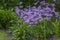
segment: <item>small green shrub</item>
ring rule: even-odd
[[[18,5],[20,1],[21,2],[22,1],[23,2],[23,4],[25,7],[26,5],[32,4],[34,0],[31,0],[29,1],[29,0],[0,0],[0,9],[8,9],[11,10],[14,9]],[[31,3],[32,2],[32,3]]]
[[[8,10],[0,10],[0,28],[8,28],[13,25],[16,24],[18,23],[16,22],[18,17],[17,14]]]

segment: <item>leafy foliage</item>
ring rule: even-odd
[[[19,2],[21,0],[0,0],[0,8],[3,9],[10,9],[10,10],[16,6]]]
[[[30,0],[0,0],[0,9],[5,9],[3,10],[7,9],[11,10],[15,8],[19,3],[21,1],[23,1],[23,5],[26,5],[24,6],[29,5],[29,1],[32,5],[31,1],[32,2],[35,0],[28,1]]]
[[[16,40],[45,40],[46,38],[51,37],[51,35],[58,35],[60,31],[59,31],[59,29],[56,29],[56,28],[60,28],[58,24],[55,23],[58,23],[58,22],[56,22],[56,20],[55,21],[46,21],[46,20],[42,21],[35,25],[30,25],[26,23],[24,24],[24,22],[22,21],[20,22],[20,27],[14,27],[12,28],[12,33]],[[58,25],[58,26],[55,26],[55,25]],[[58,37],[58,36],[55,36]],[[60,22],[59,22],[60,23]]]
[[[16,13],[6,10],[0,10],[0,28],[7,28],[13,25],[14,24],[16,24],[16,20],[18,17]]]

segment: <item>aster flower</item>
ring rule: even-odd
[[[28,19],[24,21],[26,22],[24,23],[30,23],[30,19]]]
[[[42,5],[46,5],[46,2],[45,1],[41,1],[40,4]]]
[[[45,10],[43,11],[50,12],[51,12],[51,8],[47,7],[43,9]]]
[[[36,9],[36,6],[33,6],[32,9]]]
[[[26,12],[30,11],[29,10],[25,8],[24,11]]]
[[[47,3],[46,3],[46,8],[51,4]]]
[[[20,5],[19,7],[16,7],[16,10],[15,10],[16,12],[20,16],[20,18],[22,18],[24,20],[24,22],[28,23],[28,24],[37,24],[39,21],[42,21],[42,20],[48,20],[49,21],[53,15],[54,14],[56,15],[54,17],[58,17],[59,15],[57,12],[55,12],[55,7],[54,6],[55,6],[55,4],[50,4],[45,2],[45,1],[40,2],[41,5],[38,6],[38,7],[34,6],[31,7],[31,6],[27,6],[26,8],[23,8],[23,6]],[[33,4],[37,5],[37,4],[39,1],[37,1],[36,3]],[[46,6],[46,7],[42,8],[42,5]],[[52,8],[50,8],[49,6],[52,6]],[[19,7],[24,9],[19,9]],[[22,3],[21,3],[22,4]],[[43,17],[44,16],[44,17]]]
[[[45,17],[45,18],[48,22],[51,18],[52,17]]]
[[[19,8],[23,8],[23,6],[19,6]]]
[[[55,12],[55,8],[53,6],[52,11],[53,12]]]
[[[55,17],[58,17],[60,15],[56,12],[53,13],[55,13]]]
[[[49,4],[53,7],[55,7],[55,4],[53,3]]]
[[[17,6],[15,10],[18,15],[19,15],[20,10]]]
[[[40,6],[38,6],[38,10],[42,9],[42,7]]]
[[[44,16],[50,17],[53,15],[51,14],[47,14],[49,13],[43,15],[46,15]]]
[[[41,17],[39,17],[39,21],[42,21],[44,19]]]

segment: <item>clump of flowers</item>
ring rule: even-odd
[[[20,2],[20,6],[17,6],[16,8],[16,12],[20,17],[21,18],[27,23],[32,24],[36,24],[40,21],[45,20],[50,20],[52,16],[57,17],[59,16],[57,12],[55,10],[55,4],[54,3],[50,3],[50,4],[45,1],[41,1],[41,2],[38,1],[34,3],[34,6],[30,7],[32,6],[27,6],[25,9],[22,5],[23,2]],[[37,8],[36,6],[39,2],[40,4]]]

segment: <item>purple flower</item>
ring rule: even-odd
[[[51,4],[46,3],[46,8]]]
[[[43,9],[45,10],[43,11],[50,12],[51,12],[51,9],[47,7]]]
[[[45,17],[45,18],[48,22],[51,18],[52,17]]]
[[[24,23],[30,23],[30,20],[28,19],[24,21],[26,22]]]
[[[41,1],[40,4],[42,5],[46,5],[46,2],[45,1]]]
[[[53,15],[51,14],[47,14],[49,13],[43,15],[46,15],[44,16],[50,17]]]
[[[55,13],[55,17],[58,17],[60,15],[56,12],[53,13]]]
[[[36,9],[36,6],[33,6],[32,9]]]
[[[26,12],[30,11],[29,10],[25,8],[24,11]]]
[[[37,7],[35,6],[30,7],[32,6],[28,6],[25,8],[22,7],[24,6],[19,5],[21,6],[15,8],[17,9],[15,9],[16,13],[20,16],[20,19],[21,17],[24,21],[25,22],[29,24],[36,24],[40,21],[45,20],[49,20],[47,21],[51,20],[51,16],[52,18],[54,13],[56,15],[53,17],[58,17],[60,15],[56,12],[55,11],[55,6],[54,8],[55,4],[51,4],[47,3],[44,1],[40,2],[40,4],[42,4]],[[34,5],[38,5],[36,4],[40,1],[36,1],[38,2],[34,3]],[[23,9],[19,9],[19,7],[22,8],[23,8]],[[51,6],[52,6],[52,8],[48,7]],[[41,7],[44,6],[46,7]],[[21,2],[20,4],[22,4]]]
[[[28,19],[28,16],[24,16],[23,19],[26,20]]]
[[[44,19],[41,17],[39,17],[39,21],[42,21]]]
[[[41,10],[43,8],[40,6],[38,6],[38,10]]]
[[[53,6],[52,11],[53,12],[55,12],[55,8]]]
[[[23,8],[23,6],[19,6],[19,8]]]
[[[35,21],[34,24],[37,24],[39,22]]]
[[[51,3],[51,6],[54,7],[56,5],[53,3]]]
[[[15,10],[17,14],[18,12],[18,16],[19,14],[20,10],[17,6]]]

